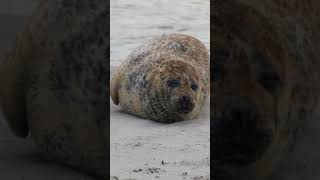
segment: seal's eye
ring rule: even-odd
[[[270,93],[274,92],[277,88],[280,83],[280,78],[278,74],[274,72],[263,72],[262,74],[261,72],[257,78],[257,79],[261,86]]]
[[[180,81],[175,79],[173,80],[169,80],[167,81],[167,85],[168,87],[172,87],[172,88],[180,86]]]
[[[257,65],[256,72],[257,80],[260,85],[267,91],[270,93],[273,93],[277,89],[280,84],[281,86],[281,81],[280,77],[271,61],[266,54],[260,52],[256,52],[254,59]]]
[[[191,85],[191,89],[195,91],[198,89],[198,88],[197,84],[192,83],[194,84]]]

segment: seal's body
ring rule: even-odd
[[[11,52],[6,59],[0,66],[0,86],[1,108],[12,130],[20,137],[25,137],[29,134],[42,149],[55,160],[107,178],[106,172],[108,151],[107,147],[108,141],[107,120],[109,116],[107,112],[107,104],[108,63],[107,18],[107,2],[103,0],[88,1],[50,0],[44,0],[40,5],[30,20],[24,32],[19,35]]]
[[[209,92],[209,65],[208,52],[204,45],[198,40],[190,36],[181,34],[171,34],[169,35],[164,35],[140,47],[128,56],[126,60],[115,73],[111,83],[110,91],[112,99],[115,104],[119,104],[125,112],[144,118],[150,119],[161,122],[172,122],[181,120],[194,118],[199,112],[204,104]]]

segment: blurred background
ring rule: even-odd
[[[21,31],[26,21],[28,16],[32,13],[32,11],[36,6],[37,2],[34,0],[1,0],[0,3],[0,50],[2,51],[8,48],[15,36],[17,32]]]
[[[52,180],[92,180],[97,179],[68,167],[46,160],[39,151],[31,139],[23,139],[15,137],[10,131],[0,111],[0,180],[37,180],[41,179]],[[36,7],[39,0],[0,0],[0,62],[4,58],[4,54],[10,47],[17,34],[18,33],[23,30],[24,26],[28,20],[28,18]]]
[[[148,40],[166,33],[183,33],[194,36],[203,42],[209,50],[210,28],[210,1],[208,0],[131,0],[110,0],[110,48],[111,66],[118,66],[127,56],[131,52],[137,47]]]

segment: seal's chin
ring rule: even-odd
[[[183,114],[187,114],[191,112],[192,112],[193,108],[194,110],[194,105],[192,104],[186,106],[182,106],[178,109],[178,113]]]
[[[177,111],[181,114],[187,114],[191,112],[193,110],[179,110]]]

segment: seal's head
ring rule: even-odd
[[[180,60],[167,60],[169,61],[164,61],[151,73],[151,77],[149,77],[150,86],[149,95],[153,100],[149,107],[152,109],[153,113],[157,114],[155,119],[161,122],[173,122],[186,119],[190,119],[194,117],[199,110],[199,101],[201,97],[202,85],[201,81],[195,67],[187,62]]]

